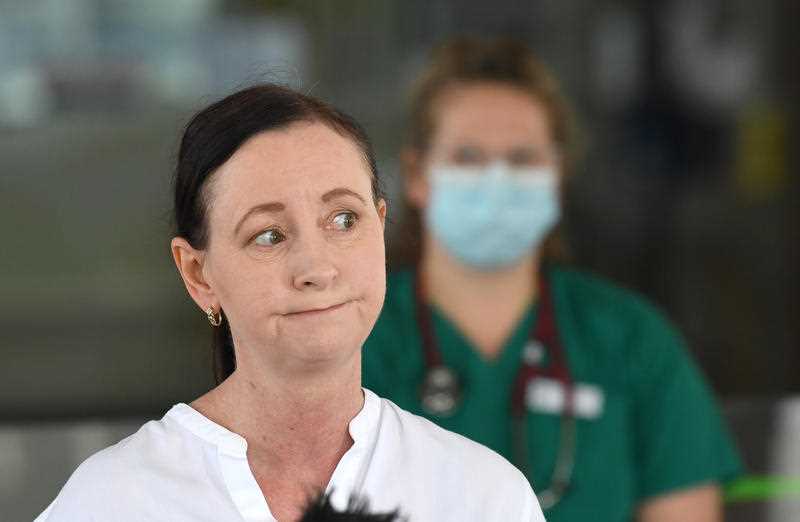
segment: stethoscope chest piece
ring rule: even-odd
[[[529,384],[540,378],[554,379],[560,382],[565,401],[561,416],[559,442],[554,469],[551,476],[549,487],[539,493],[539,501],[543,510],[550,509],[560,501],[570,488],[576,454],[576,423],[573,407],[573,383],[565,352],[558,335],[553,298],[544,269],[539,274],[540,306],[536,321],[531,327],[528,340],[522,351],[522,362],[514,383],[511,404],[514,420],[514,445],[515,461],[524,472],[529,462],[527,451],[529,439],[525,429],[527,422],[527,403]],[[436,344],[430,311],[425,303],[421,280],[418,273],[415,295],[426,372],[419,389],[420,400],[423,411],[432,416],[451,417],[462,404],[462,387],[457,373],[445,365]]]
[[[453,370],[446,366],[438,365],[427,370],[420,392],[421,406],[426,413],[441,417],[447,417],[452,415],[460,404],[461,396],[461,388],[458,377]]]

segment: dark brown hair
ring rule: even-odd
[[[259,84],[237,92],[200,111],[188,122],[181,141],[174,177],[174,220],[176,234],[184,238],[196,249],[205,249],[208,242],[208,225],[206,219],[208,207],[208,181],[215,171],[233,155],[249,138],[266,131],[282,129],[295,122],[319,122],[329,127],[358,146],[370,171],[373,197],[376,202],[383,197],[372,146],[362,128],[350,117],[317,99],[274,84]],[[213,352],[214,377],[218,385],[235,370],[236,363],[230,328],[222,310],[223,323],[214,329]]]
[[[511,39],[483,39],[463,37],[451,41],[434,50],[430,61],[413,88],[410,103],[410,116],[406,147],[420,155],[424,155],[436,130],[436,109],[439,98],[451,87],[472,83],[497,82],[521,89],[541,103],[547,115],[553,140],[558,147],[562,163],[562,172],[565,180],[571,176],[577,154],[576,132],[571,109],[552,74],[524,43]],[[403,212],[404,220],[394,244],[398,247],[390,253],[390,259],[396,264],[417,264],[420,255],[421,219],[418,211],[406,202]],[[546,258],[559,261],[567,258],[567,248],[558,227],[544,242],[543,251]]]

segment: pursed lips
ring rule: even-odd
[[[299,310],[282,314],[287,317],[308,316],[324,314],[324,313],[336,311],[336,310],[340,309],[351,302],[351,300],[347,300],[333,305],[304,309]]]

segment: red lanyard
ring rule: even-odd
[[[522,354],[522,363],[515,378],[512,390],[511,403],[512,412],[517,418],[525,414],[525,401],[528,384],[536,378],[547,377],[559,381],[564,391],[564,416],[571,417],[573,413],[573,384],[562,345],[558,333],[552,292],[543,268],[538,279],[540,303],[536,321],[529,333],[529,343],[535,343],[543,347],[549,356],[548,366],[543,368],[538,361],[529,360],[525,353]],[[427,370],[443,366],[442,356],[437,344],[432,323],[431,311],[425,300],[425,295],[421,275],[417,272],[415,283],[416,316],[421,336],[424,357]]]
[[[529,336],[529,342],[538,342],[548,353],[549,357],[548,366],[544,368],[539,364],[529,360],[523,353],[523,362],[518,371],[512,391],[512,412],[520,418],[525,412],[525,397],[529,383],[536,378],[547,377],[558,380],[564,391],[564,413],[567,417],[572,415],[572,378],[566,360],[566,355],[560,340],[558,333],[553,297],[548,278],[544,276],[544,270],[542,270],[539,279],[540,306],[538,311],[536,323],[531,329]]]

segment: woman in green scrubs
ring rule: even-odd
[[[554,263],[561,204],[560,187],[569,172],[574,146],[567,106],[554,80],[525,46],[509,41],[457,40],[440,48],[420,80],[412,104],[409,142],[401,157],[412,233],[397,239],[417,252],[409,268],[390,273],[384,309],[363,350],[364,385],[401,406],[496,450],[526,472],[550,521],[713,521],[722,519],[720,484],[738,473],[741,466],[711,393],[673,326],[647,301],[604,280]]]

